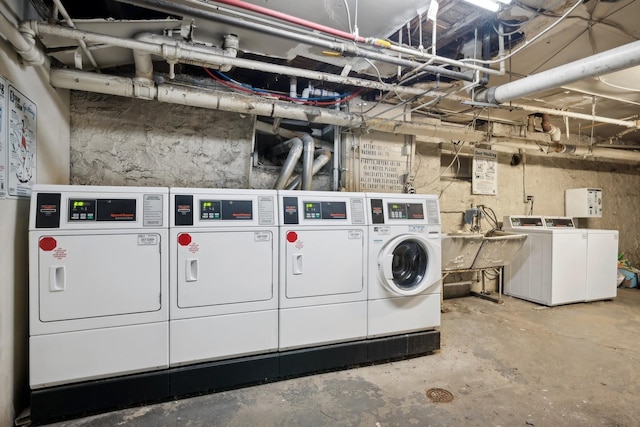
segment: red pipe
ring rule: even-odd
[[[216,2],[265,15],[308,28],[336,36],[337,37],[362,43],[366,43],[365,38],[343,31],[339,30],[286,14],[263,7],[255,5],[239,0],[214,0]]]

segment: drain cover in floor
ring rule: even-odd
[[[432,402],[437,403],[445,403],[450,402],[454,399],[452,393],[446,390],[439,388],[434,388],[426,390],[426,395]]]

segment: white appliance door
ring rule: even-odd
[[[237,231],[188,232],[192,239],[189,245],[179,245],[177,252],[177,304],[179,308],[199,307],[270,300],[273,296],[274,288],[274,256],[276,256],[273,233],[269,230],[250,231]]]
[[[604,299],[615,298],[617,294],[617,267],[618,245],[618,231],[612,231],[610,232],[588,232],[588,250],[587,273],[587,293],[586,300],[589,301]]]
[[[285,295],[287,299],[354,293],[360,293],[364,288],[364,267],[365,258],[364,231],[360,229],[325,229],[321,230],[295,230],[298,237],[296,243],[286,243],[285,257],[286,279]]]
[[[424,291],[431,286],[439,282],[441,276],[440,265],[437,261],[438,251],[423,237],[416,235],[402,235],[393,239],[384,246],[378,258],[378,267],[379,277],[386,288],[394,294],[406,296],[416,295]]]
[[[49,322],[158,311],[161,307],[161,269],[160,234],[148,234],[130,233],[125,234],[75,235],[52,235],[44,236],[39,239],[40,248],[38,252],[39,286],[39,316],[41,322]]]
[[[587,231],[579,233],[554,233],[553,237],[552,254],[553,258],[551,268],[552,268],[551,291],[551,305],[585,301],[587,293],[586,289],[587,277]]]

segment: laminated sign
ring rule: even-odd
[[[7,163],[6,178],[9,196],[17,196],[30,197],[32,184],[36,181],[36,124],[37,118],[36,105],[10,83],[7,87],[8,96],[6,113],[8,117],[2,120],[8,121],[7,138]]]
[[[472,172],[472,194],[485,195],[497,195],[497,152],[492,150],[482,149],[475,149],[474,152]]]

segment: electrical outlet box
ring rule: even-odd
[[[532,195],[525,195],[524,198],[523,202],[525,203],[534,202],[534,196]]]

